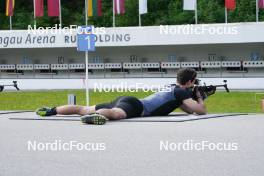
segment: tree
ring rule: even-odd
[[[183,11],[183,0],[148,0],[148,13],[141,16],[142,25],[147,26],[160,25],[191,24],[195,24],[195,16],[194,11]],[[197,0],[198,4],[198,23],[224,23],[225,19],[224,0]],[[85,25],[85,13],[84,0],[79,1],[69,0],[61,0],[62,10],[62,18],[63,26],[78,25]],[[16,1],[15,12],[13,18],[13,29],[26,29],[29,24],[34,25],[33,10],[33,0],[24,0],[22,1]],[[229,11],[228,16],[228,22],[252,22],[256,20],[255,13],[255,0],[236,0],[237,4],[237,8],[233,11]],[[126,0],[126,13],[123,15],[116,15],[116,26],[138,26],[138,0]],[[89,17],[89,24],[102,27],[112,27],[112,17],[113,13],[112,11],[113,7],[112,0],[102,0],[103,17]],[[45,4],[45,13],[44,17],[37,18],[37,26],[48,27],[56,25],[54,24],[59,24],[59,17],[47,17],[47,4]],[[0,4],[0,29],[9,29],[9,17],[5,17],[5,1],[3,0]],[[260,10],[259,17],[259,21],[264,21],[264,10]]]
[[[236,5],[236,9],[234,11],[230,11],[229,15],[228,16],[228,21],[231,22],[255,22],[256,20],[256,4],[255,0],[238,0]]]

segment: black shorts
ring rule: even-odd
[[[140,100],[136,98],[131,96],[121,96],[123,97],[119,97],[113,101],[109,103],[105,103],[96,105],[95,108],[97,110],[102,109],[106,109],[119,108],[125,111],[127,116],[125,117],[127,118],[140,117],[143,111],[143,106]]]

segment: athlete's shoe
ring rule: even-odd
[[[45,107],[41,107],[43,108],[40,108],[36,110],[36,114],[40,116],[49,116],[56,115],[56,111],[54,106],[54,108]]]
[[[106,118],[105,116],[95,113],[94,114],[86,115],[82,116],[81,119],[82,123],[88,124],[101,125],[105,124],[107,119]]]

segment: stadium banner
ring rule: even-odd
[[[195,10],[196,8],[196,2],[197,4],[196,0],[184,0],[184,3],[183,10]]]
[[[148,12],[147,5],[147,0],[139,0],[139,14],[144,14]]]
[[[115,4],[114,10],[115,8],[115,14],[124,14],[125,12],[125,0],[114,0],[114,6]]]
[[[59,17],[60,15],[60,0],[49,0],[47,1],[48,7],[48,16]]]
[[[6,16],[13,16],[14,12],[15,0],[6,0]]]
[[[104,28],[95,28],[94,30],[96,45],[98,47],[125,46],[157,46],[195,44],[224,44],[233,43],[231,44],[240,43],[263,43],[264,39],[263,30],[264,32],[264,22],[260,22],[256,23],[240,23],[218,24],[179,25],[150,26],[144,27],[126,27]],[[76,39],[77,29],[60,31],[64,29],[52,30],[51,29],[43,31],[39,30],[12,30],[14,31],[4,30],[0,31],[0,49],[11,48],[53,48],[62,47],[60,48],[76,47]]]
[[[88,15],[89,17],[94,16],[102,16],[102,0],[88,0],[87,7],[88,5],[87,9],[88,7]]]
[[[229,10],[234,10],[236,7],[236,0],[225,0],[225,7]]]
[[[35,12],[34,17],[42,17],[44,14],[44,0],[34,0],[34,14]]]

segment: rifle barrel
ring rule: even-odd
[[[227,86],[227,84],[222,84],[224,85],[211,85],[211,86],[218,87],[224,87],[227,92],[230,92]],[[209,87],[210,87],[210,86],[206,86]]]
[[[2,86],[6,86],[4,87],[8,86],[11,87],[12,86],[16,86],[14,85],[0,85]]]
[[[215,85],[215,87],[224,87],[227,92],[230,92],[227,86],[227,84],[223,84],[225,85]]]
[[[224,87],[228,85],[225,84],[223,85],[213,85],[211,86],[220,87]]]

